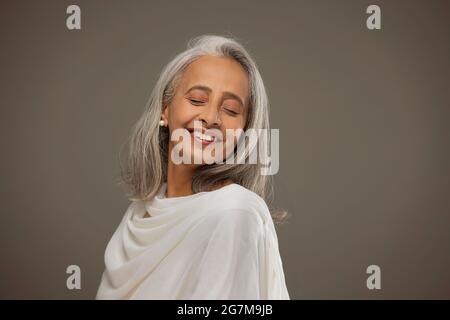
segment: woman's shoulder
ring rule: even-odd
[[[236,218],[248,216],[253,216],[260,220],[260,222],[265,223],[268,218],[271,218],[270,212],[264,199],[254,192],[238,184],[234,183],[226,186],[211,194],[208,205],[211,210],[210,213],[220,215],[222,218],[227,216]]]

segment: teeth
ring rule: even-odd
[[[212,141],[214,141],[214,137],[209,135],[203,134],[199,132],[194,132],[194,136],[198,138],[199,139],[211,142]]]

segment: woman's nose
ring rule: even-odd
[[[220,126],[221,122],[219,108],[217,103],[209,103],[205,108],[200,117],[206,123],[208,127],[215,126]]]

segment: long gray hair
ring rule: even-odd
[[[123,149],[119,152],[119,161],[121,169],[121,183],[125,183],[128,187],[128,198],[132,201],[152,199],[167,178],[169,131],[167,127],[161,127],[159,123],[164,106],[169,104],[174,95],[179,81],[185,68],[191,63],[202,56],[209,55],[232,58],[243,67],[249,76],[249,87],[250,105],[244,132],[248,129],[269,129],[269,106],[267,94],[261,76],[255,63],[242,45],[232,38],[213,35],[202,35],[189,40],[186,50],[179,54],[171,61],[164,68],[150,96],[144,112],[133,128],[128,140],[129,147],[126,168],[122,166],[120,155]],[[241,161],[237,163],[211,164],[198,166],[195,171],[192,183],[192,189],[194,193],[212,189],[213,186],[226,180],[230,180],[254,192],[264,199],[271,212],[274,223],[281,223],[285,219],[287,212],[272,207],[273,195],[273,175],[261,175],[262,164],[259,160],[256,164]],[[252,142],[241,156],[248,158],[250,154],[256,150],[256,144]],[[265,139],[266,143],[259,142],[260,152],[266,152],[270,144],[270,140]],[[244,139],[239,143],[245,143]]]

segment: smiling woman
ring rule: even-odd
[[[191,40],[186,51],[179,54],[164,68],[154,88],[145,111],[130,134],[128,162],[122,169],[122,178],[129,188],[128,198],[132,201],[105,251],[105,268],[97,295],[97,299],[289,299],[274,223],[282,221],[287,213],[269,208],[272,194],[272,177],[261,173],[261,163],[211,163],[205,158],[187,163],[178,163],[171,157],[173,149],[185,142],[172,138],[176,132],[186,132],[189,138],[188,142],[192,148],[183,148],[183,157],[194,158],[198,151],[212,146],[219,147],[224,159],[231,155],[235,156],[240,145],[247,142],[237,136],[227,136],[226,130],[240,130],[269,129],[268,100],[261,76],[255,64],[245,49],[234,39],[211,35],[204,35]],[[247,158],[256,150],[257,142],[252,142],[239,157]],[[258,143],[258,148],[268,149],[267,144]]]
[[[186,67],[179,81],[174,95],[170,102],[163,106],[162,120],[167,124],[171,134],[180,129],[192,131],[191,148],[186,149],[191,151],[189,155],[181,155],[191,159],[190,163],[194,163],[198,166],[203,163],[210,163],[207,158],[202,161],[194,161],[195,149],[204,148],[213,142],[213,130],[218,130],[224,137],[226,129],[241,129],[245,128],[248,111],[249,87],[248,75],[242,65],[231,58],[219,56],[205,55],[198,58]],[[169,163],[168,169],[169,195],[174,196],[190,194],[192,177],[195,168],[191,167],[187,170],[181,166],[174,166]],[[172,172],[179,181],[180,175],[185,177],[183,191],[178,194],[170,181]],[[236,141],[220,141],[223,150],[222,154],[226,156],[226,147]],[[170,139],[168,147],[169,156],[175,145],[182,142]],[[194,121],[201,122],[201,129],[194,132]],[[228,151],[234,151],[229,146]]]

